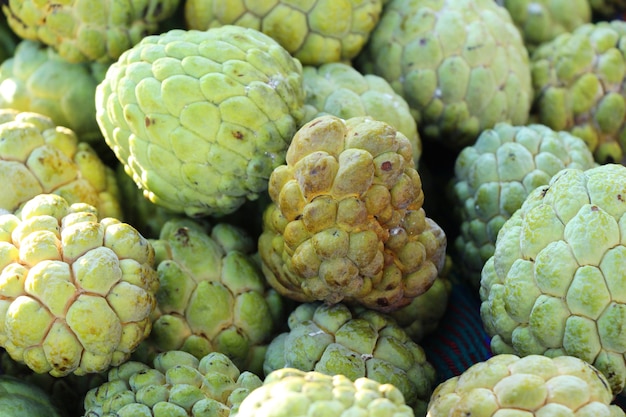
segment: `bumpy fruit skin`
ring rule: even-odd
[[[435,381],[435,370],[427,360],[423,349],[411,339],[393,319],[380,313],[359,307],[351,309],[341,303],[331,306],[317,302],[300,304],[288,317],[289,331],[278,335],[272,342],[267,351],[263,368],[266,375],[280,368],[294,368],[304,371],[315,371],[330,375],[343,375],[354,381],[362,376],[381,383],[390,383],[399,389],[408,405],[414,408],[417,415],[423,415]]]
[[[8,108],[39,113],[50,117],[55,124],[72,129],[82,141],[91,143],[103,141],[95,116],[95,90],[105,65],[96,63],[70,63],[63,59],[51,48],[34,41],[23,40],[17,46],[13,55],[4,61],[0,67],[0,108]]]
[[[0,109],[0,183],[4,189],[0,196],[0,208],[12,212],[19,209],[26,201],[40,194],[51,193],[60,195],[70,203],[84,203],[94,206],[101,218],[107,217],[122,218],[122,212],[119,201],[119,191],[114,171],[104,163],[88,143],[80,141],[75,132],[65,127],[56,125],[49,117],[38,113],[20,111],[13,109]]]
[[[592,151],[597,162],[602,163],[623,161],[626,147],[626,92],[622,83],[626,75],[626,22],[615,20],[610,22],[600,22],[581,26],[570,33],[565,33],[536,49],[532,56],[531,63],[534,93],[534,107],[539,122],[548,126],[555,130],[566,130],[583,139]]]
[[[67,0],[62,2],[47,0],[11,0],[2,3],[2,10],[12,30],[21,38],[41,42],[56,49],[61,57],[70,62],[110,62],[116,59],[126,50],[130,48],[147,35],[157,32],[159,23],[175,13],[180,0]]]
[[[626,384],[626,343],[622,333],[626,327],[626,294],[623,283],[626,269],[626,167],[618,164],[607,164],[586,170],[565,169],[556,174],[548,185],[539,187],[530,193],[521,207],[502,227],[497,239],[494,254],[486,263],[482,271],[481,288],[481,314],[485,329],[492,338],[490,347],[494,353],[513,353],[517,355],[542,354],[549,356],[571,355],[580,358],[593,365],[606,376],[615,395],[621,393]]]
[[[36,372],[59,376],[102,372],[125,361],[141,341],[147,337],[151,327],[150,315],[156,304],[155,294],[158,286],[157,274],[153,267],[154,251],[150,243],[131,226],[111,217],[99,220],[95,207],[80,203],[70,204],[60,196],[53,194],[41,194],[28,201],[17,214],[0,215],[0,344],[14,360],[24,363]]]
[[[456,158],[451,188],[451,199],[457,210],[457,217],[461,230],[455,241],[456,259],[464,277],[477,289],[480,285],[480,275],[485,262],[493,255],[497,235],[504,222],[520,207],[530,191],[549,182],[552,176],[564,168],[588,169],[596,165],[592,154],[583,140],[564,131],[557,132],[543,125],[514,126],[500,122],[493,128],[482,132],[474,144],[463,149]]]
[[[155,262],[160,285],[157,295],[157,307],[152,316],[153,324],[151,334],[145,342],[155,351],[184,350],[200,358],[211,352],[216,351],[226,354],[240,370],[248,370],[260,374],[266,349],[283,318],[281,299],[275,291],[268,286],[261,271],[252,256],[254,241],[245,231],[222,222],[208,228],[190,219],[171,219],[164,224],[158,239],[151,241],[155,251]]]
[[[396,91],[406,99],[413,112],[422,139],[435,141],[455,150],[472,143],[482,130],[493,127],[497,122],[508,122],[515,125],[524,125],[528,119],[533,92],[532,88],[528,54],[519,31],[507,11],[492,0],[391,0],[385,7],[381,20],[371,35],[370,40],[357,62],[364,72],[377,74],[387,80]]]
[[[572,32],[575,28],[591,21],[591,9],[590,0],[497,0],[495,1],[508,10],[515,24],[521,31],[525,45],[529,51],[533,51],[538,45],[550,41],[562,33]]]
[[[268,281],[280,294],[301,302],[316,301],[358,303],[376,310],[391,311],[404,306],[431,286],[444,264],[446,241],[444,231],[425,215],[422,205],[424,199],[419,174],[415,171],[410,143],[406,137],[388,124],[365,117],[358,117],[345,120],[329,115],[317,118],[304,125],[295,135],[287,151],[286,164],[276,168],[271,175],[268,192],[273,202],[264,212],[263,231],[257,242],[264,273]]]
[[[342,374],[332,376],[313,371],[306,372],[291,368],[275,370],[265,378],[262,386],[250,392],[242,402],[237,413],[230,415],[234,417],[286,417],[331,416],[346,417],[350,416],[369,417],[385,416],[402,417],[414,417],[414,412],[406,404],[400,391],[391,384],[382,384],[365,377],[352,381]]]
[[[320,0],[316,1],[304,0],[187,0],[185,4],[185,18],[189,28],[200,30],[231,24],[258,30],[273,38],[304,65],[321,65],[325,63],[351,60],[359,53],[367,41],[371,32],[379,21],[383,4],[381,0]]]
[[[544,416],[617,417],[625,415],[623,410],[616,405],[610,405],[613,397],[606,378],[592,366],[576,357],[564,356],[552,358],[541,355],[530,355],[522,358],[511,354],[500,354],[471,366],[459,376],[448,379],[437,387],[432,396],[427,417],[469,416],[474,417],[509,416],[540,417]]]
[[[3,416],[12,417],[63,417],[64,415],[52,402],[51,397],[39,387],[30,382],[27,382],[12,376],[6,375],[0,375],[0,412]]]
[[[417,129],[417,125],[408,105],[402,96],[396,93],[386,80],[373,74],[362,74],[350,65],[343,63],[330,63],[319,66],[303,66],[303,81],[305,93],[305,110],[304,123],[322,115],[329,114],[345,119],[353,117],[366,116],[388,123],[407,137],[411,143],[414,160],[417,167],[422,151],[422,144]]]
[[[286,149],[303,115],[302,65],[282,47],[268,36],[254,30],[235,26],[222,26],[205,31],[174,29],[161,34],[145,37],[110,66],[105,79],[96,89],[96,117],[107,143],[149,200],[170,210],[193,216],[229,214],[240,207],[247,199],[254,200],[267,189],[268,179],[274,167],[283,163]]]
[[[228,417],[232,410],[237,410],[243,398],[251,391],[261,386],[263,382],[255,374],[245,371],[241,373],[227,356],[214,352],[199,359],[186,352],[173,350],[157,355],[151,365],[133,361],[129,361],[109,371],[108,381],[88,392],[85,398],[85,417],[125,417],[148,416],[160,417],[179,416],[197,416]]]

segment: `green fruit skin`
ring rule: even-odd
[[[620,334],[626,327],[626,293],[622,285],[626,260],[626,246],[623,238],[626,225],[626,209],[622,197],[626,188],[626,167],[620,164],[606,164],[585,170],[565,169],[556,174],[548,185],[539,187],[530,193],[519,210],[503,225],[497,239],[494,254],[486,263],[482,271],[480,294],[481,300],[481,316],[487,333],[492,336],[491,347],[494,353],[512,353],[520,355],[540,354],[550,356],[572,355],[589,363],[605,375],[614,394],[620,394],[626,385],[626,344]]]
[[[304,91],[302,87],[301,64],[274,40],[258,31],[235,26],[223,26],[205,31],[174,29],[159,35],[145,37],[110,66],[105,79],[96,89],[96,118],[107,143],[149,200],[172,211],[195,217],[210,215],[221,216],[236,211],[246,200],[256,200],[266,189],[272,169],[283,162],[288,144],[303,114]]]

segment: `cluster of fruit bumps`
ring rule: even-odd
[[[83,0],[51,1],[7,0],[0,8],[0,415],[72,417],[181,416],[210,417],[501,417],[622,416],[626,382],[626,33],[625,0]]]

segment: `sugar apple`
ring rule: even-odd
[[[145,36],[157,32],[159,22],[174,14],[181,0],[65,0],[61,2],[48,0],[10,0],[2,2],[2,10],[12,30],[23,39],[39,41],[56,49],[61,57],[70,62],[110,62],[117,59],[123,52],[137,43]]]
[[[431,286],[444,264],[446,243],[445,233],[435,222],[427,218],[422,208],[423,196],[419,174],[415,170],[410,143],[406,137],[388,124],[365,117],[357,117],[346,120],[326,114],[308,122],[295,135],[287,151],[286,164],[278,167],[271,174],[268,191],[273,202],[264,212],[263,232],[258,240],[258,248],[264,273],[268,281],[280,294],[300,302],[316,301],[357,303],[381,311],[391,311],[404,306]]]
[[[564,33],[553,40],[542,45],[534,51],[531,61],[534,92],[534,108],[539,122],[548,126],[555,130],[566,130],[583,139],[592,151],[597,162],[602,163],[626,161],[624,154],[626,147],[626,93],[623,81],[626,77],[626,22],[617,20],[609,22],[582,25],[570,33]]]
[[[528,118],[533,94],[528,53],[520,33],[507,10],[497,5],[494,0],[391,0],[385,7],[381,20],[372,33],[368,44],[356,61],[359,68],[366,73],[373,73],[387,80],[395,90],[406,99],[416,120],[422,139],[435,142],[456,151],[474,142],[481,131],[501,122],[519,125],[525,124]]]
[[[342,375],[332,376],[313,371],[306,372],[290,368],[275,370],[265,378],[262,386],[253,390],[243,399],[237,412],[233,413],[230,417],[306,417],[310,416],[367,417],[414,417],[414,411],[405,402],[401,392],[392,384],[381,384],[364,376],[353,381]]]
[[[0,64],[0,108],[11,108],[22,111],[36,112],[50,117],[55,124],[72,129],[82,141],[91,143],[103,140],[95,118],[95,90],[106,65],[98,63],[70,63],[60,57],[52,48],[35,41],[23,40],[17,46],[14,54]]]
[[[0,195],[0,209],[12,212],[20,208],[26,201],[42,193],[52,193],[60,195],[71,204],[80,202],[95,206],[101,218],[110,217],[122,219],[122,212],[119,200],[119,191],[113,170],[103,163],[99,156],[88,143],[80,141],[75,132],[65,127],[56,125],[49,117],[38,113],[20,111],[13,109],[0,109],[0,182],[3,186],[3,191]]]
[[[476,363],[460,375],[449,379],[439,385],[435,390],[429,405],[428,417],[470,416],[475,417],[509,416],[528,417],[568,416],[585,417],[617,417],[625,415],[623,410],[615,405],[611,405],[612,395],[607,379],[592,366],[576,357],[566,356],[551,358],[541,355],[531,355],[521,358],[511,354],[499,354],[483,362]]]
[[[450,184],[451,190],[450,199],[457,212],[457,217],[460,228],[459,236],[455,240],[455,257],[464,277],[477,289],[480,285],[480,275],[485,262],[493,255],[497,234],[503,224],[522,204],[529,192],[541,185],[546,185],[554,174],[565,168],[589,169],[596,165],[592,154],[583,140],[565,131],[557,132],[543,125],[512,126],[506,123],[499,123],[494,128],[483,131],[475,143],[463,149],[455,159],[454,176]]]
[[[573,31],[575,28],[591,21],[591,9],[589,0],[496,0],[497,3],[508,10],[515,24],[521,32],[527,49],[532,52],[538,45],[550,41],[560,34]]]
[[[240,372],[230,359],[221,353],[213,352],[199,359],[186,352],[176,350],[161,353],[155,357],[151,366],[141,362],[129,361],[109,371],[107,382],[89,391],[85,397],[85,417],[127,417],[148,416],[160,417],[185,416],[228,417],[232,410],[236,411],[243,398],[251,391],[263,385],[261,379],[251,372]]]
[[[161,34],[146,37],[109,67],[104,80],[96,89],[96,118],[107,142],[126,169],[150,200],[172,211],[183,212],[190,216],[221,215],[233,212],[248,199],[255,199],[266,190],[271,170],[283,162],[287,147],[303,115],[302,65],[272,39],[256,30],[227,25],[205,31],[174,29]]]
[[[98,219],[96,208],[83,203],[70,204],[57,194],[41,194],[26,202],[17,214],[0,214],[0,344],[14,360],[24,363],[36,372],[59,376],[100,372],[125,361],[141,341],[146,338],[151,328],[150,315],[155,308],[158,279],[154,267],[154,248],[133,227],[114,218]]]
[[[404,98],[396,93],[386,80],[373,74],[364,75],[348,64],[336,62],[315,66],[308,65],[303,67],[303,82],[305,94],[305,115],[302,123],[308,122],[317,117],[328,114],[347,119],[352,117],[365,116],[388,123],[406,136],[412,145],[414,161],[417,167],[422,151],[422,145],[415,120]]]
[[[367,41],[371,32],[379,21],[383,4],[382,0],[251,0],[186,0],[185,5],[185,17],[188,28],[200,30],[231,24],[258,30],[273,38],[304,65],[321,65],[325,63],[351,60],[359,53]]]
[[[0,415],[7,417],[64,417],[63,412],[54,405],[50,396],[44,391],[36,385],[30,382],[24,381],[12,376],[6,375],[0,375]]]
[[[289,330],[275,337],[268,347],[263,365],[265,376],[280,368],[294,368],[304,371],[315,371],[330,375],[343,375],[354,381],[363,376],[379,382],[392,384],[400,390],[407,404],[415,409],[417,415],[422,415],[435,382],[435,370],[428,361],[422,348],[412,340],[393,319],[381,313],[362,308],[351,309],[341,303],[330,306],[320,302],[300,304],[288,317]]]
[[[274,290],[270,289],[252,256],[254,241],[245,231],[225,223],[218,223],[208,228],[190,219],[170,219],[163,225],[159,238],[151,241],[155,251],[155,263],[160,286],[156,294],[157,306],[152,316],[153,324],[151,334],[145,342],[156,352],[183,350],[200,358],[213,351],[217,351],[227,355],[239,369],[260,373],[266,349],[283,318],[281,299]]]
[[[626,329],[626,288],[623,284],[626,276],[626,165],[606,164],[586,170],[572,168],[563,170],[553,176],[548,185],[538,187],[529,194],[521,207],[503,224],[496,241],[494,254],[486,263],[482,271],[480,295],[482,301],[481,314],[486,331],[491,337],[491,348],[494,353],[512,353],[517,355],[542,354],[549,356],[571,355],[587,361],[607,377],[614,394],[621,393],[626,385],[626,340],[623,336]]]

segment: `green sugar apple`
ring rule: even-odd
[[[304,65],[321,65],[328,62],[349,61],[359,53],[367,41],[371,32],[379,21],[383,5],[382,0],[197,0],[186,0],[185,5],[185,17],[188,28],[200,30],[231,24],[258,30],[273,38]]]
[[[449,417],[454,416],[493,417],[621,417],[625,415],[623,410],[616,405],[611,405],[613,396],[606,378],[597,369],[580,359],[572,356],[563,356],[552,358],[541,355],[530,355],[522,358],[511,354],[499,354],[483,362],[476,363],[462,373],[443,382],[434,391],[429,405],[427,417]]]
[[[154,266],[154,250],[148,241],[131,226],[111,217],[98,220],[97,210],[92,206],[82,203],[71,204],[57,194],[40,194],[25,203],[18,213],[0,215],[0,346],[6,350],[13,360],[23,363],[36,372],[62,376],[74,373],[78,375],[102,372],[127,360],[139,343],[147,337],[151,327],[150,316],[156,305],[155,295],[159,283]]]
[[[42,0],[10,0],[2,2],[2,10],[12,30],[21,38],[41,42],[54,48],[62,58],[70,62],[110,62],[117,59],[123,52],[137,43],[145,36],[157,32],[159,23],[174,14],[181,0],[66,0],[62,1]]]
[[[361,308],[351,309],[343,304],[329,305],[317,302],[300,304],[288,317],[289,330],[274,338],[267,350],[263,367],[265,375],[282,368],[294,368],[304,371],[315,371],[330,375],[343,375],[353,381],[363,376],[383,384],[388,383],[398,388],[408,405],[414,408],[417,416],[422,415],[432,391],[435,380],[435,370],[427,360],[424,350],[408,336],[396,322],[388,316],[368,309]]]
[[[220,353],[214,352],[198,358],[186,352],[174,350],[158,354],[150,365],[135,361],[129,361],[108,371],[108,380],[99,386],[90,390],[85,397],[85,417],[173,417],[184,416],[207,417],[230,417],[231,411],[236,411],[247,394],[262,385],[261,379],[253,373],[239,370],[228,357]]]
[[[416,122],[405,99],[395,92],[388,82],[382,78],[372,74],[363,75],[350,65],[344,63],[335,62],[316,66],[303,66],[303,82],[305,94],[305,110],[304,123],[322,115],[329,114],[345,119],[361,116],[368,116],[374,119],[388,123],[406,136],[411,143],[414,160],[417,167],[422,151],[422,145],[417,128]]]
[[[267,189],[268,179],[274,167],[283,163],[287,147],[303,115],[302,65],[271,38],[256,30],[227,25],[205,31],[173,29],[164,33],[145,37],[110,66],[103,82],[96,88],[96,117],[106,142],[149,200],[170,210],[193,216],[223,215],[233,212],[247,200],[254,200]]]
[[[560,34],[570,32],[579,26],[591,22],[592,14],[589,0],[496,0],[496,2],[508,10],[515,24],[522,34],[524,42],[528,50],[532,51],[541,44],[550,41]]]
[[[391,0],[386,4],[381,20],[372,33],[368,44],[356,60],[357,65],[366,73],[373,73],[387,80],[396,91],[406,99],[416,120],[422,139],[437,142],[453,150],[458,150],[475,141],[480,132],[500,122],[508,122],[515,125],[525,124],[528,118],[533,94],[528,53],[521,36],[508,11],[491,0]]]
[[[102,135],[95,119],[95,90],[106,68],[106,64],[92,63],[71,63],[60,57],[52,48],[35,41],[23,40],[17,46],[14,54],[0,64],[0,108],[11,108],[22,111],[36,112],[50,117],[55,124],[72,129],[82,141],[90,143],[102,141]]]
[[[493,255],[497,235],[504,222],[519,208],[530,191],[542,185],[546,185],[554,174],[565,168],[587,169],[596,165],[592,154],[583,140],[565,131],[557,132],[543,125],[512,126],[506,123],[499,123],[494,128],[483,131],[475,143],[463,149],[456,158],[450,198],[456,209],[461,231],[455,241],[455,257],[464,277],[477,289],[480,285],[480,275],[485,262]]]
[[[357,303],[376,310],[389,312],[409,304],[413,298],[425,292],[437,277],[445,262],[446,237],[440,226],[427,217],[422,207],[424,198],[420,177],[415,168],[411,145],[405,136],[388,124],[365,117],[356,117],[345,120],[331,115],[323,115],[305,124],[295,135],[287,151],[286,164],[277,167],[271,174],[268,191],[272,202],[264,212],[263,230],[258,240],[258,248],[264,273],[269,283],[282,295],[300,302],[315,301]]]
[[[162,226],[159,238],[151,241],[155,251],[155,265],[160,286],[156,294],[157,306],[152,316],[153,326],[149,337],[145,342],[154,353],[172,350],[183,350],[199,358],[213,351],[218,351],[228,356],[240,370],[248,370],[260,374],[267,345],[282,322],[282,301],[276,292],[270,288],[252,255],[254,241],[245,231],[225,223],[217,223],[210,228],[190,219],[170,219]]]
[[[491,348],[494,353],[512,353],[522,356],[533,354],[552,356],[572,355],[591,364],[606,376],[615,395],[621,393],[626,385],[626,340],[623,336],[626,331],[626,188],[626,165],[607,164],[586,170],[571,168],[563,170],[553,176],[548,185],[538,187],[529,194],[521,207],[503,224],[496,241],[494,254],[486,263],[482,271],[480,294],[482,302],[480,310],[485,329],[491,337]]]
[[[356,417],[415,417],[414,411],[405,403],[402,393],[392,384],[383,384],[363,376],[354,381],[341,374],[332,376],[313,371],[307,372],[291,368],[285,368],[274,371],[265,378],[262,386],[251,391],[242,401],[237,412],[232,413],[230,417],[307,417],[311,416]]]
[[[101,160],[98,153],[86,142],[80,141],[75,132],[68,128],[56,125],[50,117],[37,113],[20,111],[13,109],[0,109],[0,182],[3,188],[0,194],[0,209],[12,212],[19,209],[24,203],[40,194],[51,193],[58,194],[70,203],[85,203],[95,207],[100,217],[123,218],[119,200],[120,196],[114,171]]]
[[[623,81],[626,77],[626,22],[615,20],[582,25],[570,33],[565,33],[537,48],[531,58],[531,64],[534,93],[534,111],[537,117],[537,121],[555,130],[566,130],[583,139],[592,151],[597,162],[601,163],[625,161],[626,137],[626,92]]]

